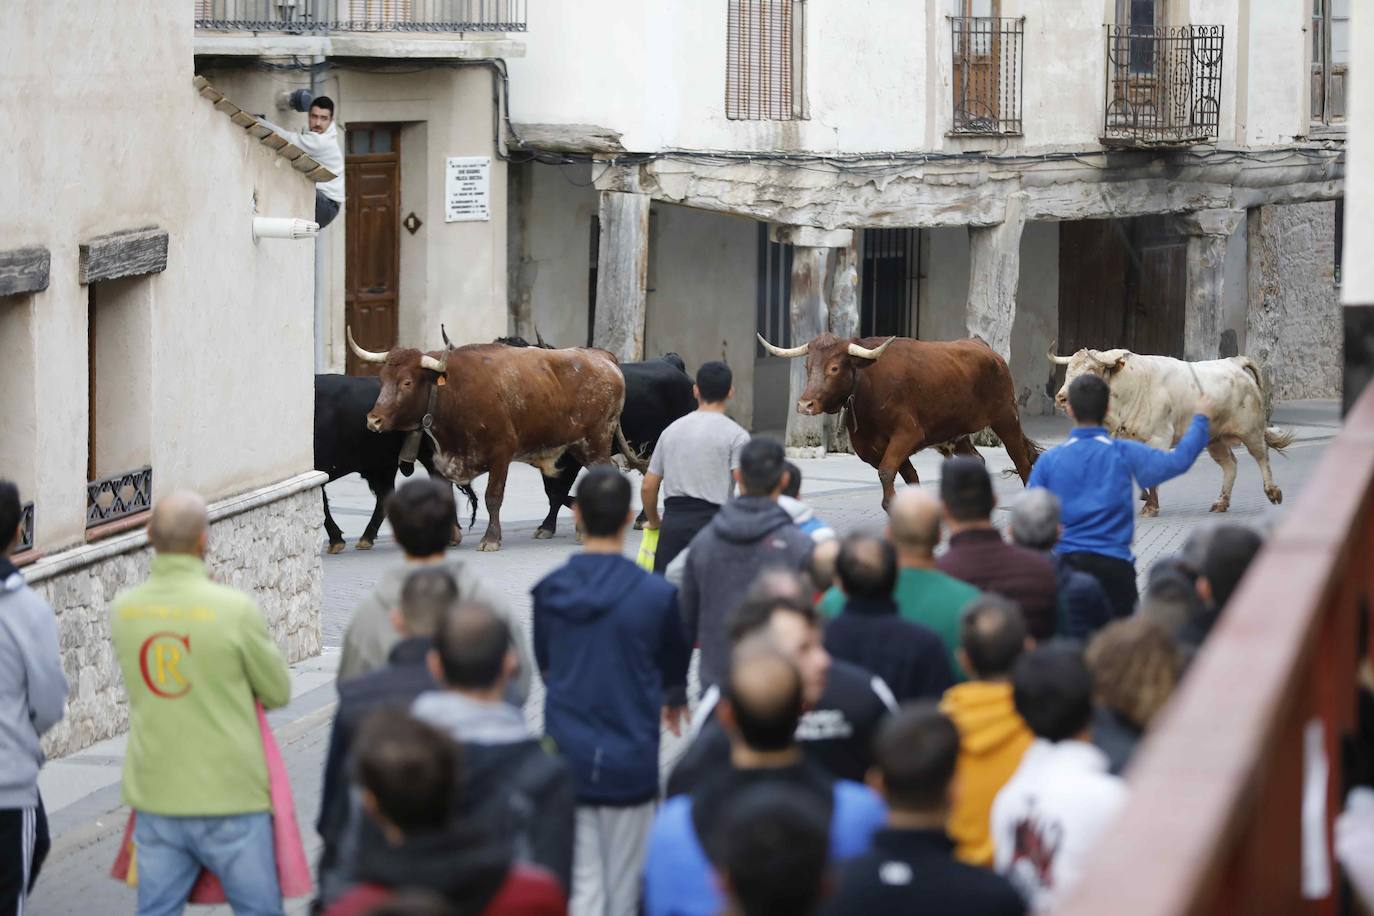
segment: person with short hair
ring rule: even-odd
[[[908,705],[884,726],[876,742],[877,763],[869,778],[870,785],[885,799],[889,810],[887,826],[875,835],[871,851],[850,861],[840,874],[837,892],[827,908],[827,916],[861,916],[904,913],[968,914],[972,916],[1020,916],[1026,907],[1016,890],[1002,876],[957,860],[945,826],[958,799],[956,768],[961,740],[955,725],[929,702]]]
[[[861,782],[872,762],[871,740],[881,722],[898,707],[889,687],[873,673],[831,656],[824,648],[819,619],[806,596],[800,577],[775,569],[762,575],[727,623],[732,647],[752,637],[764,636],[798,668],[803,680],[803,711],[795,736],[807,759],[835,778]],[[694,715],[691,742],[671,773],[665,794],[672,796],[690,792],[717,771],[729,767],[731,743],[719,719],[720,686],[705,690]]]
[[[955,682],[944,645],[937,634],[928,627],[903,619],[892,596],[897,578],[896,554],[891,544],[873,536],[852,535],[843,540],[837,562],[837,571],[846,600],[842,614],[828,622],[825,631],[825,647],[833,657],[843,659],[875,673],[888,685],[899,703],[914,699],[937,699]]]
[[[1018,603],[1032,636],[1039,641],[1054,636],[1057,623],[1058,583],[1053,564],[1048,557],[1019,545],[1006,543],[990,518],[996,502],[991,479],[982,461],[975,457],[958,456],[943,462],[940,490],[946,526],[950,533],[948,550],[936,563],[940,570],[983,591],[999,594]]]
[[[941,538],[941,506],[939,500],[921,487],[908,487],[897,492],[890,505],[885,536],[895,547],[899,569],[893,596],[902,619],[928,627],[938,635],[945,646],[955,679],[962,680],[966,675],[957,661],[960,613],[980,593],[978,589],[939,570],[933,553]],[[837,586],[831,588],[820,602],[819,610],[829,618],[839,614],[845,603],[844,592]]]
[[[810,916],[818,911],[829,889],[827,861],[829,825],[824,805],[813,796],[792,786],[763,783],[743,791],[722,820],[719,839],[720,860],[713,865],[727,898],[726,912],[734,916]]]
[[[794,737],[804,704],[803,679],[794,664],[765,637],[748,638],[735,649],[719,714],[731,743],[731,766],[715,772],[689,794],[673,797],[664,803],[652,828],[645,865],[643,905],[646,916],[717,916],[723,904],[721,889],[712,876],[711,864],[724,861],[721,825],[747,789],[762,784],[784,784],[805,792],[824,808],[829,826],[829,861],[842,862],[864,852],[887,813],[879,799],[867,786],[843,780],[833,780],[806,760]]]
[[[986,868],[993,862],[993,843],[988,824],[993,800],[1018,767],[1034,737],[1015,709],[1010,678],[1013,666],[1030,642],[1024,620],[1016,604],[998,595],[983,595],[970,605],[962,618],[960,657],[970,679],[947,690],[939,708],[959,727],[960,739],[957,792],[947,827],[961,861]]]
[[[1122,775],[1140,739],[1171,696],[1183,673],[1183,654],[1171,637],[1156,621],[1137,614],[1113,623],[1097,634],[1087,647],[1085,660],[1093,675],[1095,706],[1092,734],[1093,743],[1108,756],[1111,774]]]
[[[1078,882],[1088,858],[1126,802],[1127,791],[1123,781],[1110,773],[1107,756],[1091,743],[1093,680],[1078,648],[1052,643],[1025,654],[1016,663],[1012,676],[1015,707],[1037,738],[1024,755],[1016,772],[997,795],[992,807],[991,822],[995,870],[1008,877],[1035,911],[1045,911],[1064,899]]]
[[[16,484],[0,479],[0,914],[23,913],[26,896],[32,891],[51,845],[47,819],[38,787],[38,774],[45,760],[40,738],[62,719],[69,685],[62,666],[55,615],[50,605],[27,585],[23,575],[10,559],[21,539],[21,502]]]
[[[368,595],[355,608],[345,631],[337,681],[341,682],[384,666],[391,650],[401,638],[392,622],[392,611],[399,606],[402,586],[412,569],[436,565],[446,570],[457,585],[459,601],[480,604],[494,609],[508,624],[512,618],[510,608],[502,593],[478,576],[475,564],[456,557],[446,557],[455,511],[452,485],[440,478],[410,479],[392,493],[384,507],[394,537],[404,554],[404,563],[385,572]],[[519,664],[507,699],[518,706],[527,698],[533,665],[522,639],[515,639]]]
[[[1029,488],[1013,508],[1010,529],[1012,542],[1048,556],[1054,565],[1058,586],[1057,619],[1056,635],[1064,638],[1085,640],[1112,620],[1112,607],[1106,593],[1096,578],[1071,566],[1060,556],[1052,552],[1061,532],[1059,499],[1046,488]]]
[[[792,523],[791,518],[776,502],[787,481],[785,450],[779,441],[765,436],[755,436],[740,450],[737,474],[741,495],[727,503],[691,541],[679,594],[679,603],[689,642],[701,646],[699,676],[702,690],[722,681],[728,672],[730,647],[725,623],[762,570],[777,567],[796,572],[807,562],[814,543]]]
[[[133,839],[136,852],[138,913],[180,912],[202,867],[215,873],[230,905],[236,912],[283,913],[273,837],[272,809],[262,731],[254,701],[269,709],[285,706],[291,695],[288,667],[256,603],[246,594],[212,581],[204,564],[210,528],[205,501],[193,492],[179,489],[155,502],[146,530],[154,552],[147,581],[116,596],[110,611],[111,639],[128,698],[129,736],[121,780],[121,801],[136,812]]]
[[[307,130],[289,130],[260,117],[259,122],[302,150],[335,175],[333,179],[316,184],[314,220],[322,230],[335,219],[345,201],[345,166],[340,133],[335,121],[335,104],[329,96],[317,96],[311,101],[307,116]]]
[[[795,525],[818,544],[833,540],[837,537],[835,530],[817,516],[813,508],[801,500],[802,472],[800,467],[791,461],[787,461],[784,466],[788,476],[788,481],[778,499],[778,503],[792,518]]]
[[[1231,523],[1224,523],[1213,526],[1204,548],[1196,582],[1196,591],[1204,607],[1203,612],[1190,620],[1181,631],[1180,640],[1194,652],[1201,647],[1255,557],[1263,545],[1263,539],[1258,533],[1243,525]]]
[[[327,916],[363,916],[394,900],[401,888],[436,892],[459,912],[492,916],[516,912],[530,916],[559,916],[566,912],[565,897],[555,877],[542,868],[515,860],[509,847],[493,836],[453,816],[466,803],[461,775],[468,761],[450,736],[401,712],[378,711],[364,721],[359,732],[354,768],[363,810],[382,839],[357,866],[358,883],[324,911]]]
[[[545,683],[544,728],[572,769],[577,795],[574,866],[570,908],[574,916],[633,913],[637,905],[645,842],[653,821],[659,786],[660,717],[676,735],[686,709],[669,705],[668,694],[684,696],[691,651],[678,613],[676,589],[661,577],[647,573],[623,555],[625,535],[634,519],[629,481],[613,466],[593,467],[579,482],[573,511],[585,536],[582,552],[542,579],[533,589],[534,651]]]
[[[420,694],[411,705],[411,714],[449,735],[462,746],[465,778],[460,791],[466,800],[462,816],[499,834],[514,846],[517,859],[541,866],[554,875],[565,889],[570,887],[573,854],[575,793],[573,777],[566,762],[546,747],[529,729],[521,709],[506,702],[508,684],[519,666],[509,626],[501,615],[484,605],[464,601],[444,614],[426,661],[440,688]],[[359,862],[369,854],[366,847],[359,851]]]
[[[326,756],[317,830],[324,842],[319,867],[321,900],[331,900],[340,890],[339,846],[350,820],[347,767],[358,727],[368,713],[380,707],[395,706],[407,709],[419,694],[437,687],[426,661],[440,623],[457,599],[457,585],[444,566],[433,565],[416,567],[407,576],[401,589],[400,606],[392,611],[391,620],[401,638],[391,650],[385,666],[342,683]]]
[[[1138,597],[1132,542],[1134,534],[1133,485],[1151,488],[1186,472],[1209,442],[1209,420],[1214,408],[1211,399],[1202,393],[1188,430],[1170,452],[1130,440],[1110,438],[1104,423],[1109,409],[1110,389],[1105,379],[1091,373],[1081,375],[1068,386],[1068,412],[1075,425],[1066,442],[1046,451],[1036,462],[1026,486],[1047,488],[1059,498],[1062,509],[1062,534],[1054,549],[1069,564],[1096,577],[1106,591],[1116,618],[1133,613]]]
[[[725,413],[734,391],[732,371],[724,361],[710,361],[699,366],[693,391],[698,401],[698,409],[672,422],[659,437],[641,486],[641,500],[645,519],[643,528],[660,530],[653,571],[663,574],[671,562],[714,517],[733,494],[735,483],[731,475],[739,469],[740,453],[749,439],[748,433]],[[665,500],[661,518],[658,511],[660,487]]]
[[[1206,616],[1206,608],[1196,588],[1197,575],[1179,558],[1161,558],[1152,565],[1147,575],[1145,590],[1141,596],[1138,613],[1156,622],[1181,646],[1186,664],[1196,648],[1183,643],[1183,635],[1189,626],[1205,627],[1205,623],[1198,619]]]

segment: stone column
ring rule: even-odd
[[[1217,209],[1187,213],[1176,219],[1176,226],[1187,238],[1186,290],[1183,359],[1191,361],[1215,359],[1219,357],[1221,346],[1221,326],[1224,307],[1224,266],[1228,241],[1246,215],[1244,209]]]
[[[772,229],[773,240],[793,246],[789,309],[791,338],[795,347],[830,329],[831,314],[829,304],[834,248],[849,248],[853,240],[853,230],[824,230],[811,227],[777,226]],[[806,386],[805,359],[797,358],[790,361],[788,414],[785,444],[795,455],[808,456],[825,453],[829,437],[826,416],[805,416],[796,412],[795,405]]]
[[[1015,318],[1017,285],[1019,281],[1019,247],[1024,224],[1023,205],[1027,195],[1023,191],[1008,195],[1003,223],[987,227],[969,227],[970,267],[966,313],[967,330],[970,335],[981,337],[994,350],[1010,363],[1011,335]]]
[[[827,301],[829,312],[829,331],[840,339],[859,335],[860,318],[859,269],[857,235],[847,247],[833,249],[832,268],[829,275],[830,287]],[[827,415],[827,449],[831,452],[852,453],[853,449],[846,430],[842,424],[840,415]]]
[[[650,197],[644,194],[602,190],[599,205],[600,241],[593,340],[594,345],[611,351],[623,362],[643,360],[646,314],[646,287],[648,258]]]

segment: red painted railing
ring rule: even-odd
[[[1372,384],[1360,398],[1295,504],[1266,543],[1189,672],[1179,692],[1142,745],[1129,778],[1131,798],[1120,819],[1090,861],[1084,881],[1057,912],[1079,916],[1167,916],[1220,913],[1337,913],[1340,882],[1332,851],[1332,825],[1346,792],[1340,742],[1355,728],[1357,671],[1361,658],[1371,656],[1367,622],[1374,585],[1374,388]],[[1321,756],[1305,749],[1305,737],[1319,723],[1327,783],[1309,817],[1308,843],[1319,838],[1326,854],[1315,862],[1329,889],[1324,897],[1305,900],[1303,884],[1303,790]]]

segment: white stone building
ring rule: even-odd
[[[197,489],[211,504],[210,567],[221,580],[254,592],[280,645],[292,661],[319,651],[321,475],[312,471],[312,337],[313,241],[256,238],[254,217],[313,218],[314,181],[333,177],[294,147],[259,140],[268,131],[192,73],[192,13],[185,0],[85,5],[77,18],[66,5],[20,0],[0,5],[0,118],[7,140],[0,152],[0,393],[0,476],[15,480],[31,507],[20,562],[28,579],[55,606],[70,694],[66,720],[47,738],[50,751],[68,752],[120,731],[128,723],[120,677],[109,643],[108,606],[116,591],[142,580],[150,558],[143,529],[150,500],[179,487]]]
[[[1343,190],[1344,92],[1351,2],[1344,0],[675,0],[535,1],[522,58],[510,60],[510,146],[527,154],[508,163],[510,327],[566,345],[595,341],[627,357],[677,350],[690,366],[724,356],[737,369],[737,417],[757,429],[788,429],[791,445],[815,444],[825,434],[792,411],[785,364],[760,352],[754,330],[785,346],[823,330],[947,339],[976,333],[1009,358],[1024,412],[1048,412],[1054,387],[1046,349],[1114,346],[1203,359],[1242,351],[1262,360],[1279,397],[1333,396],[1339,390],[1338,207]]]

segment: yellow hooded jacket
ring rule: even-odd
[[[962,862],[990,868],[993,862],[994,846],[989,824],[992,804],[997,794],[1019,766],[1022,756],[1033,740],[1033,735],[1014,708],[1011,684],[1003,682],[971,681],[948,688],[941,703],[941,710],[952,719],[960,732],[961,744],[956,773],[958,787],[948,826],[948,833],[957,846],[956,855]]]

